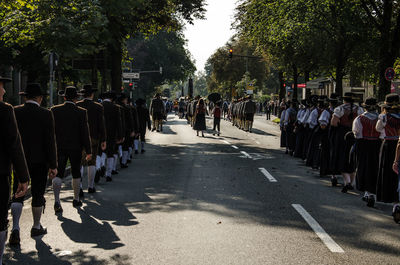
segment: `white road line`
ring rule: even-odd
[[[252,159],[252,156],[247,153],[248,152],[242,151],[240,152],[245,156],[250,159]]]
[[[331,252],[336,253],[344,253],[344,250],[334,241],[318,223],[300,204],[292,204],[292,206],[304,219],[328,248]]]
[[[233,148],[237,150],[239,149],[237,146],[233,145],[232,146]]]
[[[259,169],[264,176],[271,182],[279,182],[264,168],[259,168]]]
[[[229,142],[225,140],[220,140],[223,142],[229,145],[230,145],[230,142]]]

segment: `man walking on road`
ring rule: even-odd
[[[163,101],[162,102],[160,93],[157,93],[151,102],[150,108],[150,112],[152,116],[153,123],[153,127],[152,131],[158,130],[156,131],[158,132],[162,131],[162,125],[165,109],[165,107]]]
[[[79,207],[83,205],[79,197],[81,178],[81,164],[82,152],[85,151],[86,155],[86,161],[90,161],[92,158],[92,154],[87,112],[86,110],[76,105],[78,97],[77,89],[72,86],[68,86],[63,92],[59,91],[65,100],[64,104],[58,105],[51,108],[54,116],[58,158],[58,174],[53,180],[53,188],[55,199],[54,209],[57,214],[63,211],[59,199],[62,183],[62,177],[64,179],[67,162],[69,159],[71,166],[71,173],[73,178],[72,185],[74,194],[73,197],[73,207]]]
[[[0,122],[1,126],[0,135],[0,264],[2,264],[4,249],[7,236],[8,218],[8,208],[10,196],[11,167],[13,167],[15,173],[14,176],[18,183],[18,187],[15,193],[15,198],[19,198],[24,196],[27,190],[29,179],[29,174],[18,128],[13,107],[8,104],[3,102],[3,97],[5,93],[4,85],[5,81],[10,83],[11,79],[0,76]]]
[[[135,153],[139,152],[138,151],[139,139],[140,135],[141,149],[141,153],[144,153],[145,151],[144,147],[146,142],[145,138],[146,132],[146,128],[148,128],[148,130],[151,130],[151,123],[150,118],[149,111],[145,106],[145,101],[142,99],[138,99],[136,102],[138,117],[139,125],[139,136],[138,136],[136,136],[134,145],[135,147]]]
[[[48,94],[42,92],[39,84],[28,84],[24,92],[19,93],[26,98],[25,104],[19,106],[15,108],[15,113],[29,171],[31,178],[32,207],[33,223],[30,236],[34,237],[43,235],[47,233],[47,229],[41,225],[40,220],[46,202],[44,196],[48,175],[53,179],[57,174],[57,158],[53,115],[52,112],[40,106],[44,96]],[[9,242],[11,245],[20,246],[19,226],[19,222],[22,212],[24,197],[17,198],[13,195],[11,206],[11,212],[13,219],[13,227]],[[18,185],[18,181],[14,179],[13,190],[15,192]]]
[[[118,145],[122,142],[124,137],[123,134],[122,120],[121,119],[120,108],[112,102],[117,98],[115,92],[110,91],[103,94],[104,99],[103,101],[105,124],[107,135],[106,140],[107,144],[106,151],[107,156],[106,175],[106,181],[108,182],[112,181],[112,177],[111,177],[114,166],[114,162],[115,158],[114,155],[117,151]]]
[[[90,132],[92,156],[90,160],[86,162],[86,152],[83,152],[82,159],[82,166],[87,166],[88,184],[88,193],[95,193],[96,191],[94,184],[95,176],[100,174],[96,172],[96,159],[98,151],[104,151],[106,147],[106,135],[104,119],[104,110],[102,105],[93,101],[94,97],[94,93],[98,90],[92,88],[92,85],[85,85],[80,92],[84,95],[84,99],[76,103],[78,106],[87,110],[89,128]]]

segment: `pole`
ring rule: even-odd
[[[54,53],[52,52],[50,52],[49,61],[50,74],[49,91],[50,89],[49,94],[50,98],[49,103],[51,108],[53,105],[53,86],[54,70],[53,72],[54,67],[53,63]]]

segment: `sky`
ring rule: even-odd
[[[194,25],[187,25],[184,32],[185,36],[188,41],[187,47],[192,55],[196,62],[197,71],[204,71],[204,66],[207,60],[214,52],[216,50],[227,42],[234,33],[231,29],[231,25],[233,21],[234,11],[237,0],[207,0],[205,20],[198,20],[194,21]]]

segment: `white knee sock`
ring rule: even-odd
[[[130,159],[131,154],[132,156],[133,148],[131,147],[129,147],[129,154],[128,155]]]
[[[96,172],[96,167],[94,166],[88,166],[88,187],[90,188],[94,188],[94,180]]]
[[[129,154],[129,152],[127,151],[123,151],[122,156],[122,164],[126,165],[127,163],[128,158]]]
[[[40,221],[43,209],[42,205],[41,207],[32,207],[33,223],[33,228],[40,229],[40,225],[41,225]]]
[[[120,144],[118,148],[118,153],[119,157],[122,157],[122,151],[123,153],[122,148],[122,147]]]
[[[106,166],[107,155],[103,152],[101,156],[101,166],[104,167]]]
[[[80,172],[82,177],[83,177],[84,173],[84,166],[81,166]]]
[[[75,179],[74,177],[72,180],[72,185],[74,196],[73,195],[74,199],[75,200],[79,201],[79,197],[80,187],[81,179],[79,178]]]
[[[107,158],[106,174],[107,177],[111,177],[111,175],[114,165],[114,157],[111,157]]]
[[[99,170],[101,167],[101,157],[100,156],[96,156],[96,170]]]
[[[52,180],[52,182],[53,190],[55,199],[55,203],[56,202],[60,203],[60,198],[59,198],[62,185],[62,180],[58,177],[57,177]]]
[[[134,145],[135,151],[138,151],[139,144],[139,140],[134,140]]]
[[[2,260],[4,252],[6,239],[7,237],[7,230],[5,231],[0,231],[0,264],[2,264]]]
[[[114,155],[114,159],[113,170],[116,171],[117,170],[118,156],[117,154]]]
[[[11,213],[13,220],[13,226],[12,230],[20,230],[19,222],[22,212],[23,204],[18,202],[13,202],[11,205]]]

